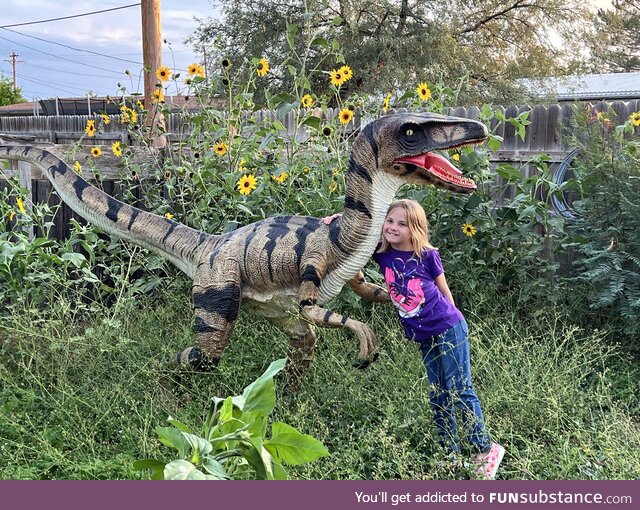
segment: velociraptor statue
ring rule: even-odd
[[[388,207],[400,187],[406,183],[423,185],[431,184],[457,192],[472,192],[476,186],[443,157],[433,152],[483,142],[488,135],[485,126],[477,121],[428,113],[401,113],[385,116],[366,125],[354,141],[346,179],[344,210],[342,218],[326,226],[319,218],[299,216],[278,216],[259,221],[223,235],[212,235],[122,203],[88,183],[63,161],[44,149],[9,145],[0,146],[0,158],[25,161],[40,167],[60,196],[73,210],[108,233],[137,244],[168,259],[192,279],[195,316],[196,346],[189,347],[177,355],[178,363],[198,369],[210,369],[220,360],[242,304],[247,311],[264,317],[285,331],[290,338],[290,354],[296,371],[301,377],[311,361],[316,340],[315,327],[346,327],[359,338],[359,360],[365,365],[374,358],[375,336],[367,325],[321,307],[339,293],[345,282],[362,298],[380,302],[389,300],[386,290],[366,282],[361,271],[375,250]]]

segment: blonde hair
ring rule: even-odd
[[[425,212],[421,205],[416,201],[409,199],[402,199],[393,202],[390,206],[387,212],[387,216],[394,210],[399,208],[404,210],[406,216],[406,220],[414,253],[420,258],[426,249],[436,249],[429,243],[429,227]],[[383,236],[379,253],[389,251],[390,245]]]

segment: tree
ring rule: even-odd
[[[625,72],[640,71],[640,0],[613,0],[612,9],[598,9],[593,32],[589,38],[589,44],[592,56],[591,60],[593,70],[599,72]]]
[[[579,45],[565,42],[578,37],[590,15],[579,0],[493,0],[434,2],[415,0],[326,0],[312,3],[305,0],[291,0],[287,2],[222,0],[222,19],[201,21],[191,40],[195,46],[218,62],[225,57],[241,60],[263,56],[273,63],[282,62],[288,53],[287,26],[296,25],[298,30],[294,47],[311,65],[317,65],[323,57],[322,47],[304,49],[303,40],[320,36],[338,50],[333,62],[324,62],[325,70],[329,71],[343,60],[355,71],[355,79],[350,82],[351,92],[383,94],[393,90],[406,90],[408,84],[416,85],[421,81],[433,82],[441,78],[452,85],[466,78],[461,98],[469,102],[512,101],[519,93],[517,78],[538,78],[571,72],[578,61]],[[276,69],[272,79],[287,81],[286,69]],[[324,80],[313,92],[322,93],[329,82]]]
[[[0,73],[0,106],[9,105],[19,103],[26,102],[26,100],[22,95],[22,91],[19,87],[14,89],[12,80],[5,76]]]

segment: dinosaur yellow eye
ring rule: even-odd
[[[414,132],[412,129],[407,129],[406,134],[406,136],[413,136]]]

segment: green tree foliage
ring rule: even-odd
[[[580,3],[572,0],[513,0],[506,2],[487,0],[472,3],[458,0],[444,3],[403,0],[384,0],[377,2],[361,0],[326,0],[318,4],[300,0],[275,3],[267,0],[258,0],[248,3],[237,0],[222,0],[222,18],[202,21],[190,40],[210,59],[210,69],[226,57],[239,61],[262,56],[273,62],[283,62],[291,41],[287,36],[287,25],[293,23],[300,27],[300,31],[313,33],[313,39],[340,49],[341,57],[325,64],[327,71],[345,61],[356,73],[347,93],[359,92],[379,95],[403,87],[408,83],[443,81],[454,84],[462,77],[468,77],[460,99],[467,102],[508,101],[518,97],[517,78],[554,76],[572,70],[571,62],[577,61],[570,49],[582,46],[568,43],[571,38],[578,37],[590,15]],[[327,54],[319,44],[305,52],[299,46],[296,52],[315,65]],[[283,67],[274,70],[272,80],[282,81],[285,86],[289,80]],[[328,86],[326,80],[313,89],[317,94],[327,92]]]
[[[26,102],[26,100],[22,95],[22,90],[18,87],[14,89],[12,80],[0,74],[0,106],[9,105],[19,103]]]
[[[589,39],[589,44],[592,54],[592,64],[595,71],[602,72],[631,72],[640,70],[640,0],[614,0],[611,9],[602,9],[598,10],[593,33]]]
[[[638,315],[640,311],[640,213],[638,207],[640,200],[640,147],[637,136],[633,136],[640,114],[635,113],[623,124],[614,129],[611,119],[615,117],[615,112],[602,112],[589,111],[576,115],[576,134],[571,143],[580,149],[579,155],[574,165],[579,200],[574,202],[577,218],[573,225],[578,254],[576,261],[577,276],[575,281],[586,283],[590,290],[590,308],[608,311],[611,317],[620,317],[625,331],[631,335],[637,335],[640,330]]]

